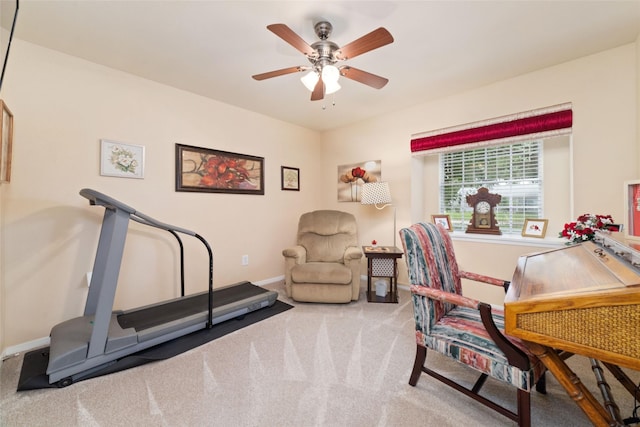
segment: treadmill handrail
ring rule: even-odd
[[[107,209],[120,209],[130,214],[132,220],[142,224],[170,231],[177,231],[188,235],[195,236],[195,232],[190,230],[164,223],[156,220],[149,216],[144,214],[129,206],[111,197],[92,189],[87,188],[80,190],[80,195],[88,199],[91,205],[96,205],[105,207]]]
[[[182,278],[184,266],[182,244],[176,232],[180,232],[199,239],[204,245],[207,250],[209,258],[209,302],[207,328],[212,328],[213,308],[213,253],[208,243],[203,237],[192,231],[158,221],[113,198],[94,190],[86,188],[80,191],[80,195],[88,199],[90,204],[104,207],[106,212],[103,222],[94,271],[99,263],[98,272],[102,267],[102,274],[94,275],[85,308],[85,315],[94,315],[95,319],[87,353],[90,358],[104,351],[107,338],[109,325],[107,315],[111,315],[117,282],[117,278],[122,260],[122,252],[127,229],[127,223],[130,219],[142,224],[169,231],[177,238],[181,248],[181,294],[184,294],[184,283]],[[113,242],[110,238],[112,234],[116,234],[119,247],[114,256],[108,256]],[[107,305],[100,305],[99,301],[106,294],[110,300]],[[104,288],[103,283],[104,276],[110,276],[107,288]],[[109,224],[106,230],[110,235],[105,237],[105,221]],[[96,277],[98,281],[95,287],[93,282]],[[107,239],[103,243],[103,237]]]

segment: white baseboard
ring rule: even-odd
[[[2,360],[15,356],[21,353],[26,352],[42,347],[48,346],[50,343],[50,337],[45,337],[34,340],[6,348],[2,354]]]
[[[285,277],[284,275],[280,276],[279,276],[255,282],[250,282],[257,286],[261,286],[260,287],[274,283],[281,281],[284,281]]]

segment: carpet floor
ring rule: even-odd
[[[0,426],[383,426],[514,426],[513,422],[426,375],[421,377],[416,387],[407,385],[415,354],[413,311],[408,291],[400,289],[399,304],[376,304],[367,302],[362,289],[359,301],[348,304],[306,304],[293,302],[285,296],[281,283],[268,286],[279,292],[279,299],[295,308],[233,332],[171,358],[78,383],[66,388],[15,392],[24,355],[5,360],[0,370]],[[589,421],[553,377],[549,375],[547,395],[532,392],[532,425],[537,426],[589,426]],[[431,351],[427,359],[430,366],[444,374],[472,385],[476,376],[471,370]],[[501,404],[515,407],[515,389],[489,379],[482,392]],[[600,396],[587,358],[573,356],[568,363],[600,401]],[[608,374],[608,379],[623,417],[631,416],[634,404],[631,396]],[[640,372],[629,371],[636,385],[640,380]]]

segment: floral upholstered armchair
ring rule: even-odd
[[[415,361],[409,384],[415,386],[423,372],[462,392],[515,421],[521,426],[530,426],[530,389],[539,382],[537,390],[544,393],[544,371],[544,365],[518,340],[504,335],[504,320],[502,312],[488,304],[462,296],[461,277],[472,280],[506,288],[510,283],[482,275],[464,272],[458,269],[449,232],[439,225],[419,223],[401,230],[400,234],[405,253],[413,302],[416,327],[415,335],[417,346]],[[427,349],[441,353],[481,373],[473,388],[469,389],[433,370],[426,366]],[[517,389],[517,411],[514,412],[496,404],[479,393],[488,376],[513,386]]]
[[[303,214],[299,219],[297,237],[297,245],[283,250],[285,261],[285,289],[287,295],[296,301],[308,302],[347,303],[358,299],[360,290],[360,265],[363,254],[358,244],[356,217],[349,213],[332,210],[319,210]]]

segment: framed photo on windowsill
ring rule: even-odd
[[[548,219],[525,219],[521,235],[525,237],[545,238],[548,222]]]
[[[434,224],[443,226],[447,231],[452,231],[450,216],[448,215],[443,215],[437,214],[439,215],[432,215],[432,221]]]

